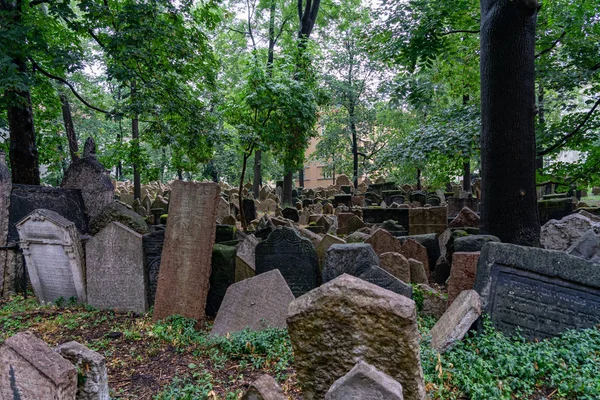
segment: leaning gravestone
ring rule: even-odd
[[[337,237],[329,234],[325,234],[325,235],[316,248],[317,255],[320,269],[322,270],[324,266],[326,254],[327,250],[334,244],[343,244],[347,243],[344,240]]]
[[[16,224],[21,239],[20,246],[24,255],[29,276],[36,296],[40,303],[51,303],[60,298],[67,299],[74,297],[81,302],[86,302],[86,297],[83,268],[83,251],[79,234],[74,224],[53,211],[38,209]]]
[[[235,282],[235,269],[236,247],[220,244],[215,244],[213,248],[213,253],[211,263],[211,273],[209,283],[210,284],[207,299],[206,310],[206,314],[212,317],[216,316],[225,295],[228,287]]]
[[[371,245],[362,243],[351,243],[349,244],[334,244],[330,246],[326,253],[322,274],[322,279],[323,283],[330,281],[343,274],[348,274],[354,276],[358,276],[368,269],[373,265],[379,265],[380,261],[377,255]]]
[[[216,207],[220,189],[216,183],[198,183],[173,181],[169,212],[161,261],[153,318],[157,320],[176,314],[189,318],[200,320],[204,318],[211,266],[212,251],[216,233]]]
[[[110,400],[108,382],[108,378],[105,357],[98,353],[75,341],[71,341],[63,344],[55,348],[56,352],[76,366],[82,379],[78,379],[78,387],[76,400]]]
[[[155,298],[159,273],[165,233],[165,229],[161,229],[142,236],[142,242],[144,254],[144,264],[146,277],[148,298],[148,306],[153,307],[155,302]]]
[[[29,332],[21,332],[7,339],[5,343],[0,347],[0,399],[5,400],[75,400],[77,389],[77,370],[72,364],[50,348],[46,343]]]
[[[235,283],[251,277],[255,276],[255,250],[260,240],[253,235],[248,235],[242,242],[238,244],[236,249],[235,272]]]
[[[591,328],[600,322],[600,265],[561,252],[494,242],[489,242],[483,248],[478,262],[475,289],[481,295],[483,311],[489,314],[493,326],[509,335],[514,334],[520,329],[522,335],[528,339],[542,339],[555,336],[569,329]]]
[[[375,400],[379,399],[384,400],[404,400],[403,394],[402,385],[386,374],[369,364],[360,360],[347,374],[335,381],[325,396],[325,400],[337,400],[368,399]]]
[[[295,358],[295,366],[305,399],[322,399],[333,383],[352,369],[358,361],[365,361],[400,382],[404,390],[404,397],[408,400],[424,400],[426,396],[421,365],[415,301],[349,275],[342,275],[292,302],[289,307],[287,323]]]
[[[372,265],[358,276],[360,278],[368,282],[378,286],[409,298],[412,298],[412,286],[404,282],[385,270],[378,266]]]
[[[287,227],[279,227],[271,233],[267,239],[256,246],[256,275],[275,269],[279,270],[289,286],[294,296],[298,297],[318,286],[319,282],[319,273],[317,255],[314,247],[310,240],[300,237],[295,230]]]
[[[263,330],[269,327],[285,328],[287,311],[289,303],[295,299],[280,271],[275,269],[234,284],[229,287],[223,300],[211,331],[211,335],[224,335],[249,328],[255,331]]]
[[[132,311],[143,315],[148,309],[148,300],[144,267],[144,258],[141,234],[118,222],[112,222],[86,243],[87,302],[95,308],[104,309],[116,309],[122,311]]]
[[[97,160],[96,155],[95,143],[90,136],[85,143],[84,153],[84,157],[73,161],[65,173],[61,185],[62,188],[69,189],[80,189],[82,194],[85,207],[88,216],[92,218],[99,214],[105,206],[114,201],[114,187],[109,175],[102,164]]]

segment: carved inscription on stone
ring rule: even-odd
[[[143,238],[144,262],[148,285],[148,304],[151,308],[154,304],[161,259],[165,230],[160,230],[144,235]]]

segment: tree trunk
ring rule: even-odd
[[[65,128],[66,135],[68,140],[70,156],[72,161],[75,161],[79,159],[78,152],[78,145],[77,138],[72,118],[71,110],[67,95],[61,91],[59,91],[59,97],[61,102],[63,119]]]
[[[471,191],[471,175],[470,164],[470,160],[466,159],[463,163],[463,190],[470,193]]]
[[[292,204],[292,197],[293,177],[293,173],[291,172],[284,176],[282,191],[282,202],[283,206],[291,206]]]
[[[417,169],[417,190],[421,191],[420,190],[422,189],[421,180],[421,170],[419,169]]]
[[[252,188],[255,200],[259,198],[260,187],[262,184],[262,150],[258,149],[256,149],[254,154],[254,162],[253,187]]]
[[[353,181],[355,189],[358,185],[358,147],[357,138],[356,125],[354,119],[354,113],[353,110],[350,116],[351,121],[350,122],[350,127],[352,138],[352,143],[353,165]],[[352,111],[354,108],[352,106]]]
[[[243,161],[242,170],[240,178],[238,194],[239,212],[240,220],[242,225],[242,229],[246,232],[247,226],[243,204],[243,200],[244,198],[243,193],[245,174],[247,165],[247,161],[253,151],[251,149],[250,152],[243,155]]]
[[[30,92],[28,91],[8,92],[9,105],[7,114],[10,134],[10,158],[12,177],[12,182],[17,184],[40,185],[40,175],[38,163],[38,153],[36,145],[32,106]]]
[[[536,20],[538,5],[536,0],[481,0],[481,7],[481,129],[481,163],[482,181],[481,232],[498,236],[502,242],[539,247],[540,239],[540,229],[535,182],[535,162],[536,152],[534,123],[535,107],[534,53]]]
[[[132,120],[132,134],[134,153],[133,171],[134,185],[134,199],[141,199],[141,182],[140,175],[136,161],[139,156],[139,123],[138,114],[134,113]],[[133,102],[136,92],[136,86],[134,81],[131,86],[131,96]]]
[[[538,106],[537,104],[538,112],[538,116],[539,130],[542,134],[545,130],[545,123],[546,123],[545,119],[544,92],[545,94],[544,88],[542,83],[540,81],[539,85],[538,96]],[[536,156],[536,169],[543,169],[544,164],[543,163],[543,156]]]
[[[299,171],[299,185],[297,186],[304,188],[304,165]]]

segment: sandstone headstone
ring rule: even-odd
[[[463,291],[473,289],[475,282],[475,278],[477,270],[477,264],[480,253],[478,252],[455,252],[453,255],[449,279],[448,280],[448,304],[451,305],[456,297]]]
[[[224,197],[219,197],[217,207],[216,217],[217,223],[219,223],[224,224],[223,219],[230,215],[230,207],[228,201],[223,198]]]
[[[46,343],[36,337],[30,332],[21,332],[7,339],[0,349],[0,398],[8,400],[75,400],[77,389],[77,370],[72,364],[50,348]]]
[[[227,290],[229,286],[235,283],[235,269],[236,249],[234,246],[230,246],[219,244],[215,244],[213,248],[213,253],[211,263],[211,269],[209,290],[206,302],[206,314],[213,317],[216,316]]]
[[[357,277],[373,265],[379,265],[380,261],[378,256],[374,251],[371,245],[363,243],[353,243],[351,244],[334,244],[330,246],[326,253],[324,266],[322,273],[322,279],[323,283],[330,281],[343,274],[348,274]]]
[[[315,288],[319,283],[319,273],[317,255],[314,247],[310,240],[300,237],[295,230],[287,227],[279,227],[271,233],[267,239],[256,246],[256,275],[275,269],[279,270],[290,288],[293,294],[297,297]]]
[[[93,235],[99,232],[113,221],[122,223],[140,234],[145,234],[149,232],[148,226],[143,217],[142,217],[132,209],[119,202],[114,201],[106,206],[90,221],[90,231]]]
[[[600,322],[600,267],[582,259],[560,252],[500,243],[490,242],[484,246],[479,259],[475,286],[475,290],[481,295],[483,310],[490,316],[493,327],[510,335],[515,334],[520,326],[522,335],[529,339],[542,339],[555,336],[569,329],[577,329],[593,327]]]
[[[450,228],[470,227],[477,228],[479,227],[480,218],[477,214],[467,207],[464,207],[453,220],[449,225]]]
[[[289,303],[294,300],[294,296],[279,270],[275,269],[231,285],[228,289],[223,299],[210,335],[226,335],[227,333],[240,331],[247,328],[257,331],[271,327],[286,328],[286,315]]]
[[[402,385],[386,374],[369,364],[360,360],[347,374],[335,381],[325,396],[325,400],[357,400],[361,399],[384,400],[404,400],[403,396]]]
[[[212,250],[215,239],[216,217],[216,205],[220,190],[218,185],[213,183],[197,183],[173,181],[169,212],[161,261],[153,318],[157,320],[176,314],[193,319],[200,320],[204,318],[209,281],[211,264]]]
[[[325,261],[326,252],[332,245],[337,244],[343,244],[347,243],[344,240],[330,234],[326,234],[320,242],[316,249],[320,270],[322,271]]]
[[[451,348],[453,344],[462,339],[481,314],[481,299],[477,292],[473,290],[470,290],[461,292],[430,332],[432,336],[431,344],[432,348],[442,353]]]
[[[144,257],[144,264],[146,277],[148,298],[148,307],[153,307],[154,305],[158,279],[165,233],[165,229],[161,229],[142,236],[142,238]]]
[[[305,400],[322,399],[333,383],[352,369],[358,361],[365,361],[400,382],[404,390],[404,397],[409,400],[424,400],[426,396],[420,359],[419,341],[420,337],[417,326],[416,309],[414,301],[349,275],[343,275],[294,300],[289,306],[287,323],[295,358],[295,366]]]
[[[409,223],[408,230],[410,235],[416,235],[432,233],[442,233],[447,227],[447,222],[448,220],[446,207],[430,207],[428,208],[413,208],[409,210]]]
[[[388,252],[380,254],[380,264],[381,268],[385,270],[404,282],[409,283],[411,282],[410,275],[410,268],[408,260],[401,254],[396,252]]]
[[[422,309],[419,313],[425,316],[430,316],[434,317],[438,319],[442,317],[448,307],[448,299],[447,295],[445,295],[432,288],[426,284],[418,284],[417,287],[420,290],[423,297],[423,302]]]
[[[409,238],[402,244],[400,250],[396,251],[404,255],[408,259],[412,258],[421,262],[424,268],[426,276],[429,277],[430,273],[428,253],[426,248],[422,245],[413,239]]]
[[[110,400],[109,394],[108,379],[106,364],[104,356],[75,341],[62,344],[55,349],[56,352],[76,366],[78,371],[81,371],[81,379],[78,379],[78,386],[76,400]]]
[[[99,214],[104,207],[114,201],[114,187],[109,175],[103,165],[97,160],[95,152],[95,144],[90,136],[86,142],[86,148],[90,150],[84,154],[84,157],[73,161],[65,173],[61,185],[64,189],[80,189],[82,195],[88,217],[92,218]]]
[[[391,252],[402,253],[402,246],[399,240],[384,229],[378,229],[364,242],[371,245],[378,256],[384,253]]]
[[[287,400],[287,398],[284,394],[281,388],[277,383],[274,378],[269,375],[263,375],[253,382],[245,393],[241,398],[241,400]]]
[[[428,284],[428,278],[422,262],[409,257],[408,261],[410,270],[411,283],[418,284],[422,283],[423,284]]]
[[[259,242],[259,239],[252,235],[248,235],[242,242],[237,245],[236,253],[235,282],[238,282],[251,277],[255,276],[255,249]]]
[[[144,263],[142,236],[128,227],[118,222],[112,222],[86,243],[86,258],[87,302],[94,307],[101,309],[115,309],[123,311],[131,311],[142,314],[148,310],[148,299]]]
[[[43,304],[51,303],[60,298],[67,300],[74,297],[81,302],[86,302],[86,296],[83,267],[83,251],[79,234],[74,224],[53,211],[42,209],[38,209],[19,222],[16,226],[21,239],[20,246],[24,255],[29,276],[35,294],[39,302]]]

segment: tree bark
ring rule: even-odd
[[[137,164],[135,160],[139,157],[139,118],[137,113],[134,113],[132,120],[132,135],[134,151],[133,173],[134,183],[134,199],[141,199],[141,180],[140,175]],[[133,102],[135,97],[136,91],[136,86],[134,81],[131,86],[131,98]]]
[[[285,206],[291,206],[292,204],[292,197],[293,177],[293,173],[292,172],[288,173],[284,176],[282,191],[282,204]]]
[[[481,232],[495,235],[504,242],[530,246],[540,246],[540,229],[535,182],[535,161],[536,153],[534,120],[535,112],[535,81],[534,54],[536,21],[538,5],[536,0],[481,0],[481,7],[481,131],[481,165],[482,179]]]
[[[70,156],[72,161],[75,161],[79,159],[78,152],[78,145],[77,138],[73,123],[70,105],[67,95],[59,90],[59,97],[61,102],[63,119],[65,128],[66,135],[68,140]]]
[[[252,188],[255,200],[259,198],[260,187],[262,184],[262,150],[258,149],[255,150],[254,165],[253,186]]]
[[[416,184],[417,182],[417,190],[419,190],[419,192],[422,188],[421,181],[421,169],[418,168],[417,171]]]
[[[304,187],[304,166],[301,166],[303,167],[299,169],[299,187],[305,188]]]
[[[470,164],[470,160],[466,159],[463,163],[463,190],[470,193],[471,191],[471,175]]]
[[[30,91],[15,91],[8,93],[9,104],[7,113],[10,135],[10,158],[12,178],[13,183],[17,184],[40,185],[40,175],[38,161],[38,154],[36,143]]]

